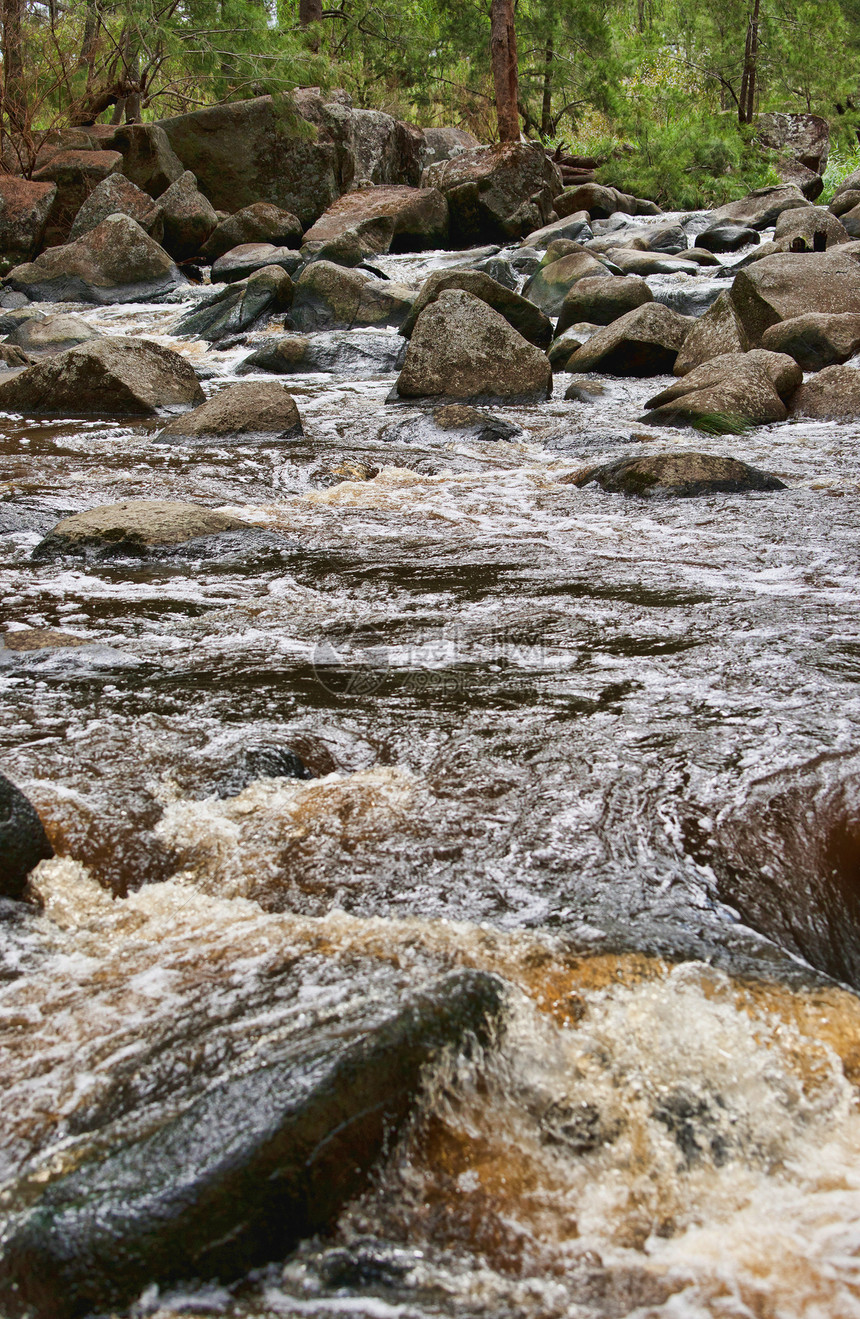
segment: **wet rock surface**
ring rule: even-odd
[[[497,312],[480,299],[460,290],[444,290],[420,315],[412,335],[396,388],[402,398],[442,395],[461,400],[488,398],[545,398],[551,391],[551,368],[546,355],[527,341]]]
[[[203,395],[197,377],[189,363],[177,353],[151,341],[132,339],[97,337],[38,362],[13,379],[0,383],[0,408],[23,410],[32,414],[101,415],[108,414],[152,416],[161,408],[192,404],[202,401]]]
[[[609,325],[598,330],[569,360],[568,368],[576,372],[600,371],[610,375],[629,376],[646,376],[663,374],[672,370],[690,326],[690,321],[658,303],[647,303],[622,315]]]
[[[158,437],[163,440],[213,438],[225,439],[241,436],[258,436],[283,438],[294,437],[302,433],[301,419],[295,401],[283,386],[273,382],[229,385],[200,406],[168,423]]]
[[[130,216],[112,215],[72,243],[47,249],[31,263],[15,267],[8,278],[10,288],[24,293],[33,301],[78,301],[87,303],[106,304],[147,300],[175,289],[185,282],[171,258]]]
[[[138,500],[97,507],[61,520],[33,551],[38,560],[69,554],[104,553],[118,555],[142,555],[154,548],[171,547],[202,537],[248,527],[243,519],[191,504],[174,501]]]
[[[477,271],[437,272],[425,282],[400,328],[400,333],[407,338],[411,336],[419,316],[444,290],[459,289],[484,302],[502,315],[515,330],[529,342],[540,348],[548,348],[553,332],[551,322],[530,300],[509,290],[483,272]]]
[[[669,454],[623,458],[614,463],[589,469],[577,475],[573,483],[580,487],[595,483],[608,493],[617,493],[645,498],[664,497],[687,498],[719,493],[732,494],[753,491],[773,491],[785,488],[784,483],[769,473],[762,472],[738,460],[714,455],[687,452],[682,454]]]
[[[296,280],[295,293],[289,319],[289,326],[300,333],[358,326],[400,326],[410,310],[414,293],[393,281],[376,279],[363,272],[346,269],[321,259],[306,267]]]
[[[294,296],[294,286],[287,272],[278,265],[265,265],[246,278],[229,284],[227,288],[215,293],[180,320],[171,333],[176,336],[188,336],[193,335],[212,343],[231,336],[239,335],[254,326],[265,316],[290,306]]]
[[[23,897],[29,874],[40,861],[53,856],[53,850],[46,836],[37,812],[24,794],[4,776],[0,773],[0,898],[19,899]]]

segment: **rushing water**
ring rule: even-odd
[[[367,378],[308,375],[291,378],[306,437],[280,445],[160,443],[157,425],[5,418],[0,435],[0,624],[73,633],[75,646],[0,650],[2,767],[36,802],[58,855],[33,880],[44,906],[8,914],[1,1016],[5,1198],[77,1157],[121,1091],[121,1123],[143,1122],[168,1080],[265,1042],[299,1012],[310,1021],[386,1003],[455,965],[493,969],[512,984],[509,1019],[496,1047],[435,1073],[413,1123],[335,1232],[234,1286],[144,1293],[137,1315],[477,1316],[846,1319],[860,1314],[860,1047],[858,885],[860,770],[860,494],[856,456],[860,425],[785,424],[719,440],[639,424],[643,403],[668,381],[610,381],[597,404],[565,403],[563,375],[546,405],[497,410],[523,432],[508,443],[391,443],[380,432],[420,409],[388,404],[391,374]],[[286,536],[285,545],[205,562],[32,562],[31,549],[61,515],[127,498],[180,498],[231,509]],[[686,449],[732,454],[781,476],[785,492],[643,503],[564,482],[583,465],[632,453]],[[99,329],[154,337],[188,355],[210,391],[230,379],[248,348],[217,352],[167,335],[188,303],[84,311]],[[658,296],[678,306],[691,287],[727,287],[709,272],[651,279]],[[379,259],[386,272],[414,284],[453,254]],[[271,777],[285,748],[300,756],[314,778]]]

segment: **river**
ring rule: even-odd
[[[36,803],[58,855],[33,878],[43,906],[7,911],[0,1021],[4,1110],[0,1181],[6,1206],[150,1105],[161,1112],[194,1069],[225,1066],[278,1031],[383,1004],[457,966],[494,970],[511,984],[508,1020],[496,1044],[437,1070],[411,1123],[334,1231],[234,1284],[145,1290],[135,1316],[283,1316],[707,1319],[849,1319],[860,1314],[860,937],[857,929],[860,777],[860,425],[785,423],[718,439],[639,423],[643,403],[670,380],[609,380],[595,404],[564,402],[565,374],[547,404],[493,409],[521,432],[499,443],[392,442],[380,434],[420,410],[386,402],[394,375],[290,377],[306,436],[279,445],[160,443],[157,424],[6,417],[0,425],[0,624],[73,633],[74,646],[0,650],[0,765]],[[33,562],[31,550],[61,516],[94,505],[139,498],[185,499],[232,510],[287,537],[286,548],[206,562]],[[684,450],[730,454],[779,475],[786,491],[640,502],[565,481],[584,466],[630,454]],[[188,301],[83,311],[97,329],[154,338],[188,355],[210,391],[232,378],[248,347],[221,352],[168,336]],[[375,264],[408,283],[468,253],[379,258]],[[695,280],[667,275],[650,280],[661,298],[683,302]],[[297,754],[314,778],[282,777],[285,752]]]

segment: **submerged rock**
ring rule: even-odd
[[[346,1202],[360,1193],[387,1144],[412,1114],[428,1066],[445,1050],[468,1051],[473,1041],[487,1047],[504,1008],[504,982],[485,973],[462,970],[434,983],[382,1020],[334,1036],[325,1030],[285,1041],[221,1078],[158,1129],[56,1178],[9,1235],[0,1269],[0,1298],[17,1312],[28,1306],[55,1319],[78,1319],[92,1311],[125,1307],[147,1285],[201,1278],[229,1281],[286,1253],[302,1238],[330,1227]]]
[[[659,303],[651,302],[626,313],[611,324],[598,330],[569,360],[568,369],[582,373],[594,371],[620,376],[638,377],[670,373],[692,322]]]
[[[397,391],[401,397],[444,396],[456,399],[500,398],[541,399],[551,395],[552,373],[547,356],[523,338],[501,315],[479,299],[464,291],[447,289],[421,313],[415,327],[397,384]]]
[[[69,555],[145,556],[151,549],[176,546],[189,541],[227,531],[251,529],[250,524],[239,518],[194,504],[177,501],[134,500],[96,507],[61,520],[33,551],[33,558],[43,560]]]
[[[38,814],[26,796],[4,776],[0,773],[0,898],[20,899],[23,895],[29,873],[42,859],[50,859],[54,853]]]
[[[116,337],[99,337],[35,363],[13,379],[0,383],[0,409],[40,414],[89,415],[154,415],[160,408],[200,403],[204,396],[193,367],[179,354],[150,340]]]
[[[261,371],[287,375],[292,374],[322,372],[335,374],[363,376],[382,374],[400,369],[407,347],[400,336],[390,333],[336,331],[311,337],[298,335],[282,336],[265,343],[240,362],[235,370],[238,375]]]
[[[279,265],[266,265],[244,280],[229,285],[198,305],[178,322],[170,332],[175,337],[196,336],[209,342],[214,342],[241,333],[250,328],[265,316],[288,307],[293,298],[294,286],[288,274]]]
[[[457,441],[462,442],[484,442],[509,441],[522,437],[522,429],[518,426],[470,406],[461,404],[450,404],[435,408],[432,413],[402,420],[386,427],[380,432],[379,439],[386,442],[422,444]]]
[[[692,497],[715,493],[740,493],[750,491],[771,491],[785,488],[784,483],[770,473],[763,472],[738,460],[721,456],[687,452],[628,457],[605,465],[593,467],[577,474],[571,483],[581,487],[596,482],[605,492],[644,497]]]
[[[31,263],[14,267],[6,281],[12,289],[25,293],[32,301],[67,301],[103,304],[150,300],[186,283],[170,256],[128,215],[112,215],[75,241],[60,247],[49,248]]]
[[[482,271],[437,271],[426,280],[406,319],[399,330],[404,337],[410,337],[420,314],[446,289],[460,289],[481,300],[501,314],[515,330],[531,343],[541,348],[547,348],[552,338],[552,325],[549,319],[529,300],[508,289]]]
[[[227,386],[194,410],[174,419],[160,432],[159,439],[221,439],[257,436],[276,437],[280,439],[297,437],[303,433],[301,419],[295,401],[285,388],[276,382],[249,383]]]

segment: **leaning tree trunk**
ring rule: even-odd
[[[299,0],[299,21],[303,29],[312,24],[319,24],[322,20],[322,0]],[[314,35],[310,42],[311,49],[316,52],[319,48],[319,35]]]
[[[760,0],[754,0],[754,7],[748,21],[743,72],[738,111],[739,122],[743,124],[751,124],[754,118],[757,87],[757,67],[759,40],[759,28]]]
[[[518,77],[516,39],[514,20],[513,0],[491,0],[491,55],[494,81],[499,137],[501,142],[519,141],[520,133],[518,110]]]

